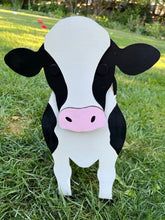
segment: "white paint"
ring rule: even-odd
[[[55,134],[57,135],[59,142],[57,149],[52,154],[54,161],[54,169],[55,175],[57,179],[59,191],[60,192],[65,195],[71,195],[71,185],[70,187],[71,169],[69,163],[69,159],[73,160],[78,166],[83,167],[88,167],[95,163],[98,159],[99,161],[98,177],[99,181],[99,198],[112,199],[112,189],[113,183],[115,179],[115,163],[117,158],[117,154],[110,144],[110,133],[107,122],[106,127],[91,132],[79,133],[69,131],[61,129],[58,122],[55,128]],[[109,115],[117,103],[111,86],[107,93],[106,98],[106,105],[105,112],[108,120]],[[54,93],[52,92],[49,102],[57,118],[58,116],[58,111],[57,107],[56,100]]]
[[[63,74],[68,90],[68,96],[66,101],[62,107],[61,110],[68,107],[75,107],[79,108],[89,106],[96,106],[102,108],[96,101],[91,90],[95,72],[97,68],[98,64],[106,50],[110,47],[110,40],[108,32],[94,21],[88,18],[77,16],[65,18],[58,22],[50,31],[46,36],[44,45],[45,49],[54,59],[57,63]]]

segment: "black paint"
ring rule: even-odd
[[[115,149],[116,153],[119,154],[123,146],[126,136],[126,124],[125,119],[118,105],[117,104],[111,113],[108,119],[108,123],[110,132],[110,142],[111,146]]]
[[[42,122],[42,127],[45,140],[49,149],[50,149],[51,153],[53,153],[57,147],[58,143],[58,139],[54,131],[55,127],[57,123],[56,118],[52,109],[49,103],[48,104],[43,115]]]
[[[157,49],[152,46],[145,44],[139,43],[137,44],[129,45],[123,49],[119,49],[117,53],[116,60],[116,64],[120,69],[123,72],[129,75],[135,75],[143,72],[150,68],[158,61],[160,57],[160,53]]]
[[[50,87],[54,92],[56,96],[57,106],[59,111],[61,107],[65,102],[66,101],[68,92],[67,91],[67,86],[65,82],[64,78],[60,69],[56,63],[55,62],[49,66],[46,66],[44,69],[46,78],[48,83]]]
[[[96,70],[96,72],[94,78],[92,90],[93,90],[93,94],[97,102],[101,105],[104,110],[105,108],[105,104],[106,94],[108,90],[113,83],[114,87],[114,93],[115,95],[117,91],[117,87],[116,80],[114,75],[115,73],[116,55],[118,48],[115,43],[111,40],[111,45],[107,50],[101,59]]]
[[[34,76],[39,73],[42,67],[42,63],[38,52],[35,52],[29,49],[23,48],[18,48],[13,50],[12,50],[7,54],[6,55],[4,59],[6,64],[14,71],[17,72],[17,73],[27,77],[31,77]]]

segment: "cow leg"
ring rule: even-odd
[[[65,196],[71,196],[72,194],[71,189],[71,185],[70,181],[71,177],[71,173],[72,173],[69,161],[69,157],[66,156],[66,152],[62,152],[60,149],[60,145],[59,148],[51,155],[53,155],[54,163],[54,173],[56,177],[57,180],[59,193]]]
[[[99,160],[99,167],[97,175],[98,176],[99,184],[99,198],[111,200],[109,199],[112,199],[112,189],[116,174],[115,168],[115,164],[117,157],[117,155],[115,151],[111,151],[110,153],[106,152],[104,152],[104,154]]]
[[[50,104],[48,104],[43,115],[42,122],[42,127],[45,140],[52,154],[54,161],[54,172],[57,179],[58,186],[59,192],[63,194],[64,195],[71,195],[70,179],[71,175],[71,169],[69,163],[69,158],[67,157],[65,152],[63,153],[59,151],[60,147],[61,146],[57,147],[59,144],[59,143],[58,139],[54,131],[55,128],[57,123],[55,114],[54,113]]]

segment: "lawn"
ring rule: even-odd
[[[150,70],[139,76],[131,77],[125,75],[117,71],[118,91],[118,102],[125,116],[128,125],[127,138],[122,152],[119,156],[116,166],[117,170],[117,177],[113,188],[114,200],[113,206],[97,199],[98,184],[96,176],[97,163],[88,169],[83,169],[78,167],[72,163],[73,171],[72,187],[75,197],[74,199],[65,199],[57,196],[57,185],[52,171],[53,163],[51,155],[44,141],[41,128],[41,118],[50,95],[50,91],[42,71],[38,76],[28,79],[20,76],[11,71],[5,64],[3,60],[6,53],[13,48],[20,47],[26,47],[37,50],[44,40],[47,29],[41,29],[36,19],[41,18],[50,29],[57,20],[57,19],[22,13],[16,13],[0,9],[0,219],[4,220],[15,219],[47,220],[52,219],[85,220],[83,219],[98,220],[165,220],[165,121],[165,42],[148,37],[126,32],[114,30],[108,30],[112,38],[119,46],[123,47],[131,43],[140,42],[151,44],[158,48],[161,52],[162,56],[160,61]]]

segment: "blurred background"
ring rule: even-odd
[[[0,3],[3,7],[16,10],[22,9],[26,10],[35,11],[46,14],[49,16],[53,16],[61,18],[67,16],[71,14],[75,14],[89,16],[93,17],[100,23],[104,26],[109,28],[122,29],[127,29],[133,32],[146,35],[153,36],[160,39],[165,39],[165,0],[0,0]]]

